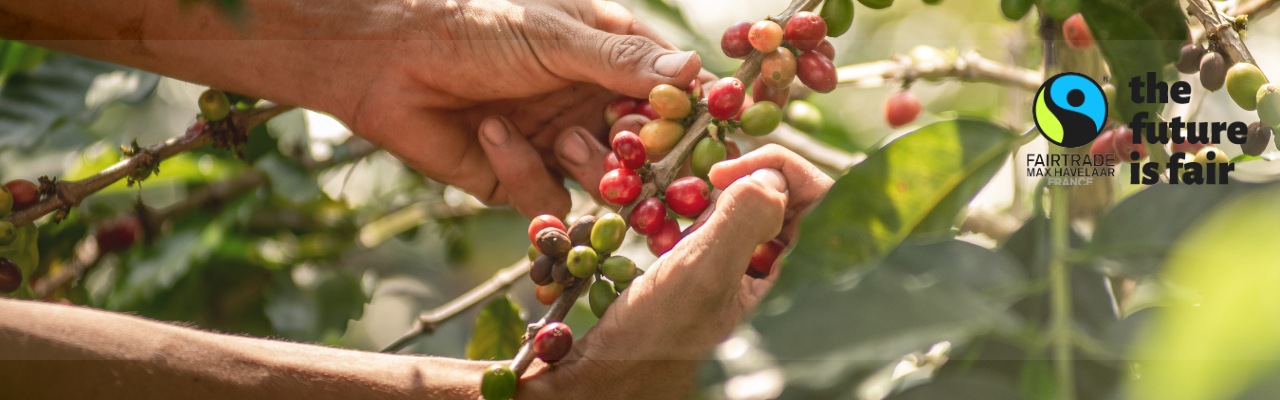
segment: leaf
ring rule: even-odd
[[[991,179],[1007,161],[1007,156],[992,159],[968,176],[943,199],[929,213],[913,230],[912,235],[928,236],[947,235],[951,239],[951,230],[959,215],[982,189],[987,186]]]
[[[1187,37],[1187,33],[1178,34],[1167,19],[1172,18],[1167,6],[1168,0],[1135,0],[1128,2],[1139,6],[1144,15],[1122,3],[1109,0],[1083,0],[1081,11],[1111,71],[1111,79],[1119,93],[1115,99],[1109,99],[1120,114],[1114,120],[1129,121],[1139,112],[1149,112],[1148,120],[1153,120],[1163,105],[1157,102],[1134,103],[1132,97],[1128,95],[1128,85],[1131,79],[1137,78],[1145,81],[1148,73],[1155,73],[1158,80],[1163,67],[1168,63],[1176,61],[1179,55],[1177,48],[1166,50],[1172,40],[1179,48]],[[1173,11],[1180,15],[1176,1],[1172,1]],[[1180,23],[1185,27],[1185,16]],[[1157,24],[1158,30],[1151,23]]]
[[[1237,163],[1249,161],[1262,160],[1269,161],[1273,161],[1280,157],[1280,153],[1273,152],[1269,152],[1256,156],[1245,154],[1241,154],[1234,157],[1229,160],[1230,163]]]
[[[219,219],[215,219],[202,229],[185,229],[160,236],[148,249],[133,260],[126,275],[111,294],[106,303],[107,308],[117,310],[131,310],[141,302],[151,298],[160,291],[167,289],[191,270],[193,261],[206,259],[221,242],[226,232],[225,222]]]
[[[59,54],[49,58],[31,70],[10,75],[0,90],[0,133],[0,147],[31,145],[59,121],[77,119],[85,110],[85,95],[95,79],[99,74],[125,68],[104,62],[65,54]]]
[[[506,295],[493,299],[483,308],[476,322],[476,326],[471,339],[466,346],[466,358],[470,359],[485,360],[508,359],[513,358],[521,345],[521,338],[525,331],[525,321],[520,315],[520,308]]]
[[[956,120],[932,124],[893,141],[853,168],[833,186],[822,203],[803,221],[801,230],[805,235],[788,259],[788,264],[805,266],[807,270],[832,273],[882,257],[899,244],[942,203],[945,211],[931,218],[940,219],[953,211],[963,194],[950,197],[954,191],[968,192],[981,178],[968,179],[990,171],[989,165],[1006,157],[1013,136],[1005,129],[987,122],[971,120]]]
[[[254,167],[261,171],[268,177],[272,192],[296,204],[304,204],[320,195],[320,189],[316,180],[306,168],[297,162],[275,154],[267,154],[258,160]]]
[[[294,271],[276,276],[275,281],[267,295],[267,301],[264,310],[277,334],[293,340],[316,341],[345,332],[348,322],[361,317],[365,305],[370,298],[361,285],[362,279],[361,275],[342,269],[315,271],[314,267],[295,266],[292,268],[314,268],[299,274]],[[312,278],[302,281],[295,281],[291,275],[312,274]]]
[[[1266,243],[1280,236],[1280,204],[1274,200],[1280,195],[1280,188],[1273,186],[1236,197],[1202,216],[1177,241],[1166,260],[1165,270],[1170,281],[1199,291],[1203,298],[1196,306],[1166,307],[1133,348],[1133,359],[1142,361],[1142,379],[1133,380],[1129,399],[1176,399],[1189,400],[1233,398],[1264,376],[1270,377],[1280,365],[1280,325],[1273,316],[1280,314],[1280,248]]]
[[[1106,335],[1118,320],[1110,291],[1107,287],[1106,276],[1096,270],[1085,268],[1070,268],[1071,306],[1076,326],[1095,338]],[[1048,278],[1050,240],[1048,234],[1050,220],[1040,215],[1029,220],[1001,247],[1000,252],[1016,260],[1026,268],[1025,273],[1037,282],[1045,282]],[[1049,294],[1041,290],[1022,299],[1014,308],[1038,329],[1049,325]],[[1071,248],[1078,248],[1086,245],[1085,240],[1073,233],[1070,238]]]

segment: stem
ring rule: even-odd
[[[918,67],[912,58],[895,54],[891,59],[845,66],[837,69],[839,84],[861,87],[872,87],[883,86],[886,82],[919,79],[939,79],[948,77],[977,82],[990,82],[1023,89],[1034,92],[1043,84],[1044,75],[1036,71],[987,59],[973,51],[967,51],[957,56],[953,63],[937,66],[929,65],[927,70]]]
[[[769,144],[777,144],[787,148],[813,163],[830,171],[842,173],[863,160],[866,155],[849,153],[814,139],[810,136],[798,131],[786,124],[781,124],[776,130],[765,136],[734,135],[734,139],[740,142],[749,143],[757,147]]]
[[[1051,304],[1051,319],[1050,334],[1052,341],[1059,400],[1075,400],[1075,395],[1072,344],[1072,311],[1069,270],[1065,259],[1069,250],[1070,219],[1068,215],[1068,187],[1059,185],[1050,186],[1051,196],[1050,240],[1051,246],[1049,272]]]

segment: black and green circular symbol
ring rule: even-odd
[[[1083,146],[1093,141],[1102,131],[1108,116],[1108,100],[1097,82],[1083,74],[1070,72],[1058,74],[1046,81],[1037,93],[1033,107],[1033,118],[1042,135],[1051,142],[1063,147],[1072,148]]]

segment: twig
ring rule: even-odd
[[[531,262],[524,258],[496,273],[489,279],[462,295],[439,307],[422,313],[409,331],[380,351],[387,353],[392,353],[400,351],[415,339],[421,336],[433,333],[438,325],[450,319],[468,309],[477,305],[497,293],[509,287],[520,278],[527,275],[531,266]]]
[[[959,55],[951,64],[943,63],[927,65],[917,65],[911,57],[896,54],[890,59],[846,66],[837,69],[839,84],[861,87],[875,87],[882,86],[889,82],[920,79],[958,78],[966,81],[991,82],[1019,88],[1029,91],[1036,91],[1043,83],[1043,76],[1040,72],[984,58],[975,51],[967,51]]]
[[[205,124],[202,119],[189,129],[188,133],[142,149],[134,155],[86,179],[72,182],[55,182],[52,194],[48,195],[40,202],[5,218],[16,226],[28,224],[41,217],[59,210],[68,211],[71,207],[76,206],[86,197],[140,170],[152,168],[160,162],[177,154],[196,148],[214,141],[217,136],[247,132],[251,128],[295,107],[274,104],[266,107],[242,111],[233,111],[229,119],[214,123]]]
[[[758,147],[768,144],[777,144],[787,148],[813,163],[830,171],[841,173],[865,159],[865,155],[849,153],[816,140],[786,124],[782,124],[770,134],[762,136],[735,135],[735,140],[748,143]]]
[[[1216,44],[1230,59],[1232,64],[1239,62],[1245,62],[1257,65],[1249,51],[1235,30],[1233,21],[1224,19],[1222,14],[1218,12],[1212,1],[1203,0],[1189,0],[1187,11],[1199,19],[1207,37]]]

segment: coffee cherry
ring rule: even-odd
[[[615,283],[624,282],[629,282],[636,277],[637,269],[633,261],[627,258],[619,256],[614,256],[604,260],[600,268],[603,274]]]
[[[0,293],[11,293],[18,290],[23,281],[22,273],[17,264],[8,258],[0,258]]]
[[[1257,94],[1261,86],[1268,83],[1266,78],[1258,67],[1253,64],[1241,62],[1233,66],[1227,71],[1225,83],[1229,94],[1239,107],[1251,111],[1257,109]]]
[[[644,125],[639,135],[643,145],[646,151],[651,154],[664,154],[670,151],[679,141],[685,133],[684,127],[677,122],[665,119],[655,119]]]
[[[1193,74],[1199,72],[1200,68],[1200,62],[1206,51],[1203,45],[1192,43],[1182,47],[1180,51],[1180,58],[1176,65],[1177,70],[1184,74]]]
[[[708,178],[709,171],[715,163],[725,160],[727,153],[726,148],[723,142],[716,140],[711,137],[704,137],[696,144],[690,159],[690,164],[692,173],[699,178],[706,179]]]
[[[627,229],[626,222],[619,214],[613,213],[608,213],[597,221],[592,231],[591,238],[591,245],[598,253],[611,253],[616,251],[622,245]]]
[[[780,240],[775,238],[756,247],[752,255],[747,272],[747,274],[755,278],[760,278],[767,277],[771,272],[778,258],[787,245]]]
[[[202,114],[207,121],[219,121],[226,118],[229,114],[230,108],[230,103],[228,98],[224,92],[213,89],[208,89],[202,93],[198,100],[198,104]]]
[[[633,170],[643,167],[647,159],[647,155],[645,146],[639,135],[629,131],[623,131],[615,135],[611,143],[614,153],[625,168]]]
[[[1093,154],[1105,156],[1109,154],[1115,154],[1116,152],[1113,140],[1115,129],[1105,131],[1099,134],[1091,144],[1090,153]]]
[[[832,44],[827,40],[822,40],[821,42],[814,51],[816,51],[821,54],[825,56],[830,60],[834,61],[835,55],[835,50]]]
[[[98,226],[95,236],[100,253],[107,253],[126,249],[132,246],[142,235],[140,222],[134,214],[110,221],[106,222]]]
[[[854,8],[852,0],[825,0],[819,15],[824,19],[827,29],[826,36],[833,37],[837,37],[843,35],[851,26],[854,15]]]
[[[39,187],[34,183],[28,180],[18,179],[9,182],[4,185],[8,190],[12,196],[13,201],[12,210],[16,211],[24,209],[39,202]]]
[[[679,215],[687,217],[693,217],[704,211],[710,202],[710,189],[706,182],[696,177],[684,177],[673,182],[666,188],[666,202],[672,211]]]
[[[774,131],[780,125],[782,118],[782,113],[779,107],[774,103],[767,101],[761,101],[752,105],[742,112],[740,120],[742,132],[752,136],[761,136],[766,135]]]
[[[788,49],[782,48],[766,54],[761,62],[761,75],[763,82],[767,85],[776,89],[784,88],[789,86],[796,76],[797,62],[795,55]]]
[[[552,282],[546,285],[539,285],[535,287],[535,296],[540,303],[544,305],[552,305],[562,292],[564,287],[556,282]]]
[[[816,51],[808,51],[801,54],[797,59],[797,75],[802,83],[817,92],[822,93],[828,93],[835,89],[838,80],[835,67],[830,58]]]
[[[1215,163],[1229,163],[1229,157],[1219,149],[1213,146],[1206,146],[1197,153],[1194,161],[1202,164]]]
[[[597,253],[589,246],[581,245],[573,248],[569,253],[566,259],[566,263],[570,273],[579,278],[587,278],[596,272],[599,260]]]
[[[826,23],[818,14],[807,11],[803,11],[796,14],[787,21],[784,31],[784,36],[787,42],[793,47],[802,51],[807,51],[815,49],[826,36],[827,28]]]
[[[921,105],[919,100],[913,93],[908,90],[904,90],[894,95],[887,101],[884,109],[886,121],[891,127],[896,128],[906,125],[914,121],[918,116],[921,110]]]
[[[772,87],[764,83],[762,76],[757,76],[751,88],[752,92],[752,99],[754,102],[769,101],[780,106],[787,104],[790,96],[790,86],[784,87],[780,89]]]
[[[0,246],[7,246],[13,243],[17,236],[17,229],[12,223],[6,220],[0,220]]]
[[[537,332],[534,338],[533,348],[535,353],[540,359],[549,364],[553,364],[561,360],[568,355],[572,347],[573,337],[569,326],[561,322],[552,322],[547,324]]]
[[[541,253],[537,249],[535,245],[531,244],[527,250],[527,256],[530,262],[535,260]]]
[[[620,294],[629,286],[631,282],[615,282],[614,284],[615,290],[616,290],[618,294]]]
[[[657,231],[660,227],[663,220],[666,216],[666,206],[661,200],[652,197],[641,200],[633,210],[630,216],[630,222],[633,229],[638,233],[643,235],[647,235]]]
[[[624,116],[635,112],[639,102],[638,100],[628,97],[621,97],[608,104],[605,108],[605,116],[606,124],[611,126],[615,124],[617,120]]]
[[[1126,162],[1135,162],[1147,157],[1147,153],[1146,148],[1144,144],[1137,144],[1133,143],[1134,135],[1131,129],[1126,125],[1120,125],[1112,130],[1112,143],[1119,160]],[[1136,152],[1138,157],[1133,157]]]
[[[607,171],[624,168],[622,164],[618,159],[616,153],[610,152],[606,157],[604,164],[604,170]]]
[[[860,3],[869,8],[876,9],[882,9],[887,8],[891,6],[894,0],[859,0],[859,4]]]
[[[574,246],[589,245],[590,241],[590,235],[593,227],[597,219],[594,215],[584,215],[575,220],[574,224],[569,228],[568,235],[571,241]]]
[[[531,221],[528,229],[528,233],[531,243],[536,245],[538,233],[547,228],[555,228],[561,230],[565,230],[565,226],[560,219],[552,215],[546,214],[537,216]]]
[[[748,98],[744,98],[744,102],[743,102],[734,118],[735,121],[741,121],[742,113],[749,107],[754,104],[754,101]]]
[[[0,217],[8,216],[14,208],[14,197],[7,187],[0,187]]]
[[[752,27],[752,23],[748,21],[740,21],[735,23],[725,30],[722,36],[721,44],[722,50],[727,57],[734,58],[743,58],[749,55],[753,49],[752,43],[748,40],[748,34]]]
[[[650,102],[646,100],[640,103],[636,108],[635,113],[645,116],[652,120],[660,119],[660,116],[655,110]]]
[[[811,133],[816,132],[822,127],[822,113],[817,107],[808,102],[801,100],[797,100],[792,102],[787,108],[786,113],[787,120],[791,126],[801,131]]]
[[[1200,64],[1200,80],[1203,87],[1210,91],[1216,91],[1222,88],[1225,81],[1225,75],[1226,71],[1225,62],[1222,56],[1216,52],[1208,52],[1202,58]]]
[[[695,101],[704,97],[703,89],[701,81],[695,77],[684,89],[685,93],[691,97]]]
[[[598,318],[602,318],[604,314],[618,296],[617,291],[611,283],[603,279],[599,279],[590,287],[588,297],[590,307],[594,315]]]
[[[662,222],[657,230],[647,236],[647,245],[652,254],[656,256],[661,256],[674,247],[681,238],[681,232],[677,221],[673,218],[669,216],[665,216]]]
[[[543,254],[553,259],[561,259],[565,257],[573,246],[566,232],[556,227],[548,227],[539,232],[536,237],[536,246]]]
[[[578,278],[569,271],[567,264],[566,259],[558,259],[552,268],[552,277],[555,283],[563,287],[571,287],[578,282]]]
[[[718,120],[728,120],[734,117],[740,109],[745,97],[745,89],[742,82],[736,78],[732,77],[726,77],[715,82],[709,90],[707,103],[708,111],[712,117]]]
[[[1252,156],[1258,156],[1266,150],[1267,146],[1271,140],[1272,134],[1272,129],[1258,122],[1254,122],[1249,125],[1245,143],[1241,145],[1242,152]]]
[[[599,190],[602,198],[611,204],[622,205],[628,204],[638,197],[642,189],[643,182],[640,176],[635,172],[631,170],[623,168],[624,169],[616,169],[605,174],[601,179],[599,186]]]
[[[553,259],[545,255],[538,255],[531,264],[529,275],[531,280],[537,285],[546,285],[554,282],[554,277],[552,276],[552,272],[555,262]]]
[[[691,103],[687,93],[680,89],[668,84],[661,84],[654,87],[649,94],[649,103],[657,114],[661,117],[674,120],[678,120],[688,115],[691,109]]]
[[[1261,87],[1256,95],[1257,113],[1260,119],[1260,122],[1274,129],[1280,128],[1280,88],[1273,84],[1266,84]]]
[[[1092,47],[1094,43],[1094,39],[1083,17],[1080,13],[1075,13],[1065,20],[1062,25],[1064,38],[1069,46],[1076,49],[1086,49]]]
[[[748,40],[755,49],[763,53],[769,53],[778,49],[782,42],[783,38],[783,30],[777,23],[767,20],[763,20],[754,24],[750,29],[748,35]]]
[[[1001,4],[1000,4],[1002,13],[1007,19],[1015,21],[1022,19],[1029,11],[1035,0],[1001,0]]]
[[[1065,20],[1073,14],[1078,12],[1080,7],[1079,0],[1040,0],[1037,2],[1040,10],[1051,17],[1056,20]]]
[[[485,370],[482,378],[481,393],[485,400],[509,400],[513,398],[516,392],[517,378],[513,371],[504,365],[498,364],[494,364]]]

